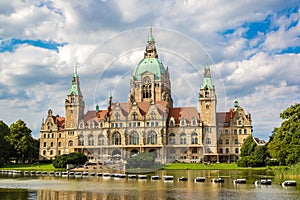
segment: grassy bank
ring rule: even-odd
[[[55,168],[54,168],[52,164],[15,164],[11,165],[5,165],[1,167],[0,166],[0,170],[12,170],[29,171],[55,171],[60,170]]]
[[[163,169],[168,170],[188,170],[186,169],[193,170],[249,170],[249,168],[243,167],[238,167],[236,163],[212,163],[209,165],[205,165],[201,163],[169,163],[171,164],[167,164]],[[258,167],[260,168],[250,168],[253,170],[264,170],[267,168],[263,167]]]
[[[296,179],[300,178],[300,163],[297,163],[297,164],[289,166],[282,166],[274,167],[275,176],[282,179],[287,178],[293,179],[296,178],[298,178]]]

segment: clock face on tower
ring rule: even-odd
[[[145,77],[143,81],[145,85],[149,85],[151,83],[151,79],[149,77]]]

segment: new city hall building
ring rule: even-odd
[[[173,102],[171,94],[171,83],[169,72],[159,60],[151,28],[149,35],[143,59],[138,63],[132,74],[130,81],[130,89],[127,102],[113,102],[111,95],[106,109],[100,110],[98,104],[95,110],[84,112],[85,106],[79,80],[79,76],[76,69],[73,75],[71,88],[65,101],[65,118],[54,114],[49,109],[47,117],[42,123],[40,133],[40,159],[53,159],[60,155],[75,152],[84,152],[88,157],[90,162],[105,162],[115,159],[124,160],[141,152],[150,152],[154,154],[156,161],[164,163],[173,161],[188,162],[235,162],[239,157],[240,149],[246,137],[252,134],[251,115],[245,113],[244,109],[238,105],[238,101],[234,100],[234,107],[227,112],[216,112],[217,98],[214,87],[209,66],[205,66],[203,83],[199,87],[199,112],[196,107],[173,107]]]

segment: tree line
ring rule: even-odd
[[[39,139],[32,138],[31,131],[27,126],[25,122],[19,119],[14,123],[9,126],[2,121],[0,121],[0,166],[6,163],[30,163],[38,161],[39,153]]]
[[[254,167],[270,165],[292,165],[300,162],[300,104],[294,104],[280,113],[280,117],[283,121],[279,127],[274,128],[272,134],[268,143],[264,146],[260,146],[256,144],[251,135],[246,139],[241,149],[240,158],[238,162],[238,166],[247,167]]]

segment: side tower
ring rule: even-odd
[[[84,109],[85,105],[83,99],[83,98],[80,87],[79,76],[77,72],[77,66],[75,66],[75,68],[72,80],[72,85],[70,90],[68,93],[67,98],[65,101],[65,129],[68,130],[73,130],[78,128],[78,123],[80,119],[84,116]]]
[[[130,91],[128,97],[128,101],[133,102],[151,102],[164,101],[168,102],[168,106],[171,107],[173,106],[173,101],[171,97],[171,87],[168,69],[166,70],[162,63],[158,58],[158,55],[156,49],[155,42],[154,38],[152,34],[152,27],[150,30],[144,55],[144,58],[138,63],[132,76],[130,82]]]
[[[218,161],[217,152],[217,142],[216,119],[216,108],[217,100],[215,92],[215,88],[212,82],[211,78],[211,74],[209,66],[204,67],[204,79],[199,92],[200,115],[200,121],[201,121],[203,125],[203,129],[202,131],[203,135],[204,157],[204,161]]]

